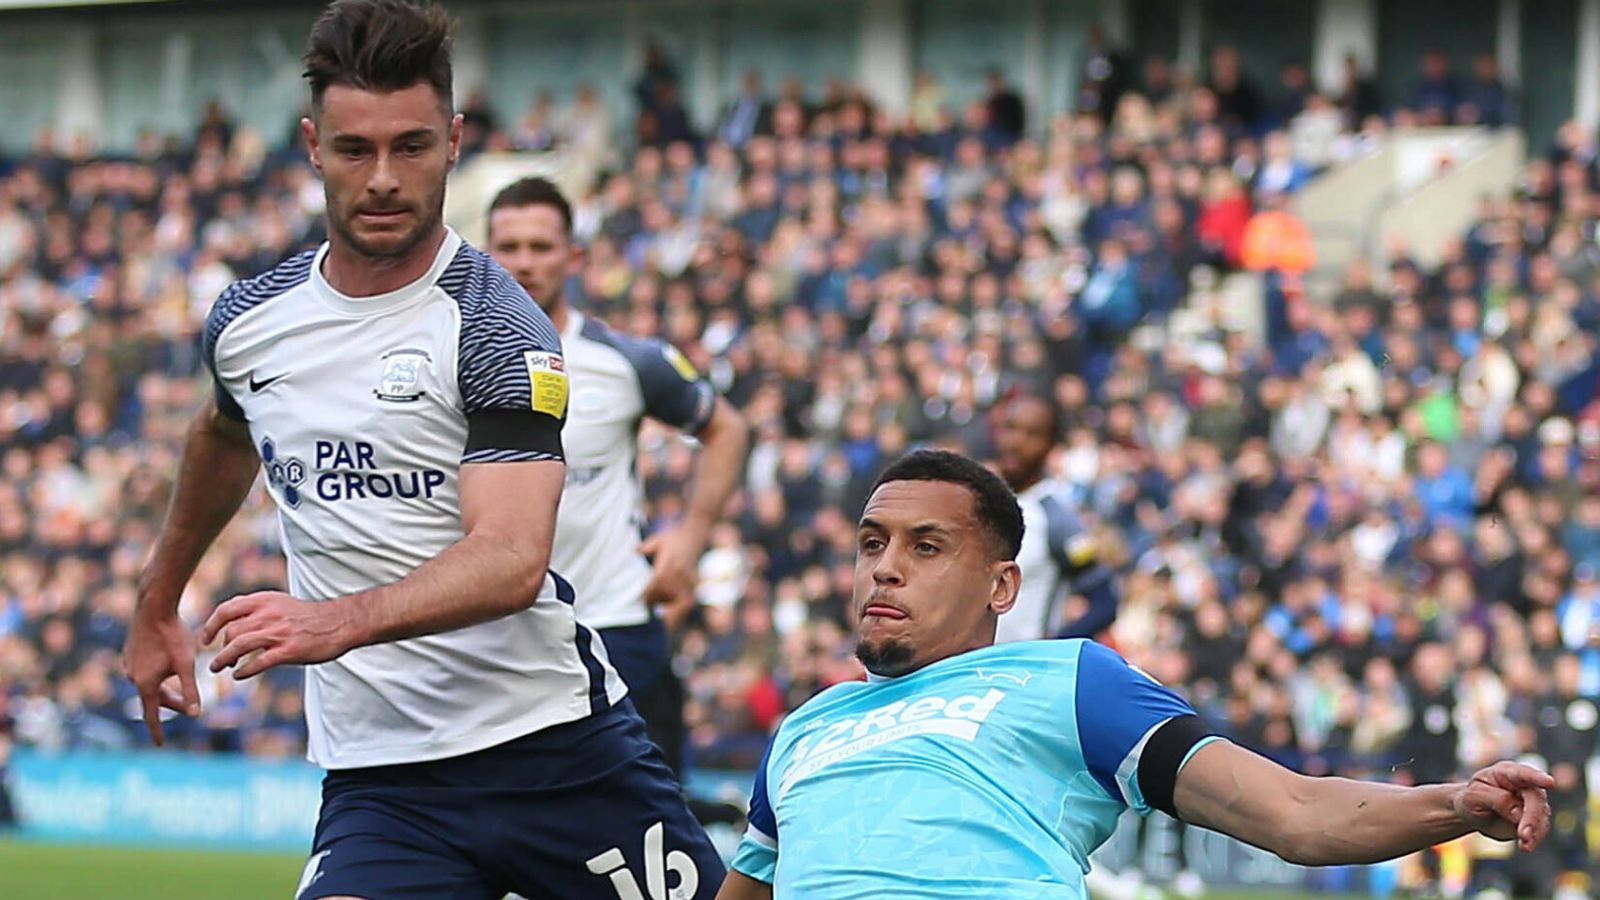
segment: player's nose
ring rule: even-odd
[[[897,586],[904,583],[902,568],[896,554],[891,551],[887,551],[880,555],[873,568],[872,575],[874,583],[881,585]]]
[[[367,190],[371,193],[383,196],[388,196],[398,192],[400,185],[392,163],[386,155],[380,154],[376,163],[373,167],[367,185]]]

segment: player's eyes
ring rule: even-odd
[[[400,151],[406,155],[413,156],[421,155],[426,148],[423,144],[412,143],[403,146]]]
[[[861,550],[868,552],[875,552],[882,549],[884,543],[881,539],[875,538],[865,538],[860,543]]]
[[[928,542],[921,542],[916,545],[917,551],[926,555],[931,555],[937,552],[938,548],[937,546]]]

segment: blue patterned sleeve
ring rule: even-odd
[[[458,380],[469,433],[461,462],[465,463],[562,460],[561,430],[565,421],[570,388],[560,338],[549,319],[512,277],[480,251],[466,246],[440,279],[439,286],[458,300],[461,316]]]

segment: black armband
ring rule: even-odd
[[[1174,717],[1164,723],[1150,736],[1140,757],[1138,779],[1140,790],[1147,804],[1178,819],[1174,801],[1176,780],[1180,767],[1196,745],[1213,735],[1196,715]]]
[[[509,451],[541,454],[548,458],[563,459],[563,451],[561,439],[562,420],[534,410],[490,409],[467,414],[468,432],[464,453],[468,455],[485,451]]]

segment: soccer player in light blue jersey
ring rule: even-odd
[[[781,723],[756,774],[747,832],[718,900],[905,898],[983,900],[1084,898],[1089,854],[1110,835],[1123,808],[1159,809],[1311,866],[1387,859],[1475,831],[1533,850],[1549,831],[1548,774],[1508,761],[1480,770],[1469,782],[1411,788],[1300,775],[1210,734],[1186,702],[1102,646],[1082,639],[993,645],[996,620],[1016,602],[1023,520],[1015,498],[996,474],[957,454],[921,450],[895,463],[880,477],[859,524],[853,610],[867,681],[834,686],[802,706]]]

